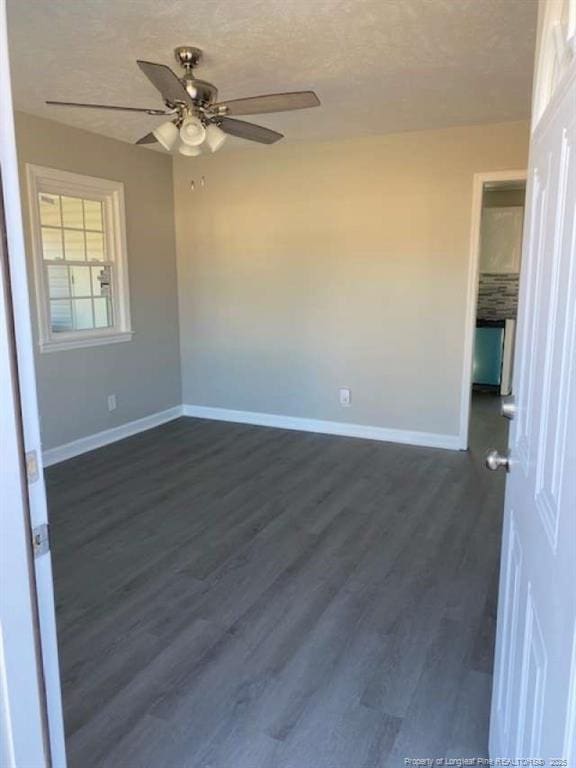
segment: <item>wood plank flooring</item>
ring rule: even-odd
[[[491,396],[474,397],[471,453],[460,453],[184,418],[53,467],[47,471],[67,741],[70,768],[390,768],[404,765],[404,757],[486,756],[504,476],[483,470],[482,453],[489,447],[505,448],[507,430]]]

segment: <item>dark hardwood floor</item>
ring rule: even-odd
[[[474,397],[471,453],[462,453],[184,418],[47,470],[69,766],[75,768],[367,768],[404,766],[404,757],[486,756],[504,476],[484,470],[481,455],[490,446],[505,448],[505,423],[496,413],[496,397]]]

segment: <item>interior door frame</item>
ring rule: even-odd
[[[47,713],[40,645],[40,633],[31,542],[32,538],[27,495],[23,442],[9,277],[3,189],[0,185],[0,381],[0,440],[2,447],[2,460],[0,464],[0,485],[2,489],[0,555],[0,763],[8,768],[17,768],[21,765],[48,766],[49,759]]]
[[[496,171],[476,173],[473,177],[473,187],[468,269],[466,300],[465,333],[460,408],[459,449],[467,451],[469,444],[469,428],[473,373],[473,362],[474,340],[479,277],[481,221],[484,189],[486,184],[502,182],[527,181],[527,169],[517,170]]]
[[[51,557],[50,550],[33,557],[30,529],[47,522],[47,506],[43,472],[41,441],[29,292],[24,239],[9,60],[6,5],[5,0],[0,0],[0,162],[6,232],[6,290],[8,315],[0,317],[2,337],[6,337],[12,350],[11,364],[14,396],[12,402],[1,401],[18,429],[17,439],[9,445],[7,458],[15,466],[24,466],[29,456],[36,471],[18,474],[20,490],[9,487],[1,500],[8,510],[6,546],[15,545],[10,554],[14,562],[10,577],[11,591],[2,592],[2,610],[6,607],[6,622],[0,628],[0,652],[6,649],[4,628],[12,628],[15,616],[26,614],[30,620],[14,627],[12,646],[16,649],[0,668],[3,699],[10,711],[0,710],[2,731],[6,729],[14,745],[24,744],[31,755],[34,720],[44,720],[47,742],[43,757],[36,746],[34,757],[24,759],[15,752],[16,766],[30,765],[66,768],[66,759]],[[26,665],[17,650],[34,644],[39,652],[39,688],[23,683],[31,666],[30,653]],[[27,518],[18,522],[19,504]],[[15,680],[17,684],[7,691],[5,681]],[[29,564],[32,573],[24,575],[22,565]],[[26,530],[25,538],[18,542],[24,526]],[[33,594],[26,596],[26,590],[33,590]],[[27,607],[29,600],[36,605]]]

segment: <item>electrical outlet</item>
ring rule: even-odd
[[[349,407],[351,404],[351,391],[349,387],[344,387],[339,389],[339,402],[342,407]]]
[[[116,395],[112,394],[107,397],[108,411],[111,412],[115,410],[116,410],[117,406]]]

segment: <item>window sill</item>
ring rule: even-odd
[[[88,336],[85,338],[65,339],[53,341],[46,341],[39,344],[41,353],[48,353],[106,345],[120,343],[130,341],[134,335],[134,331],[126,331],[111,334],[95,335]]]

